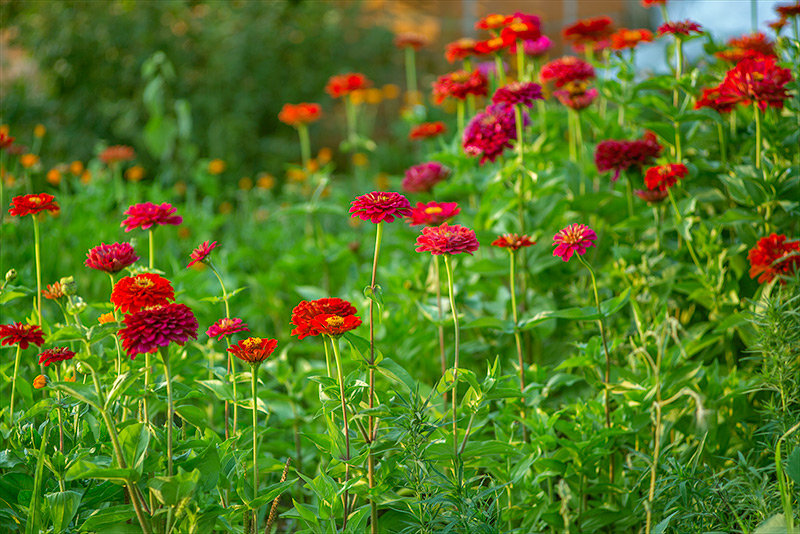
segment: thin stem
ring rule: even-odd
[[[443,310],[442,306],[441,283],[439,259],[439,255],[433,255],[434,268],[436,291],[437,311],[439,341],[440,357],[442,375],[443,377],[447,369],[446,364],[445,348],[444,339],[444,325],[442,324]],[[447,392],[445,392],[443,398],[446,408],[447,398]]]
[[[652,510],[655,491],[657,468],[660,453],[662,425],[661,386],[660,370],[663,351],[663,343],[659,343],[658,352],[655,368],[654,367],[656,393],[655,397],[656,419],[654,427],[654,446],[653,459],[651,464],[650,483],[648,498],[649,505],[646,509],[646,534],[651,533]]]
[[[720,154],[723,166],[727,166],[727,152],[725,135],[723,127],[721,123],[717,123],[718,136],[720,149]]]
[[[762,137],[761,114],[756,101],[755,100],[753,104],[754,108],[754,113],[756,128],[756,141],[755,139],[756,148],[755,163],[756,169],[761,169],[761,165]]]
[[[497,79],[500,87],[506,85],[506,81],[504,67],[502,59],[497,53],[494,56]]]
[[[350,143],[354,142],[356,135],[356,107],[353,103],[349,95],[344,96],[345,102],[345,106],[347,130],[347,138]],[[353,149],[356,148],[352,146],[349,148]]]
[[[522,110],[520,105],[515,105],[514,108],[516,128],[518,160],[519,173],[518,190],[518,215],[520,226],[520,233],[524,233],[524,206],[525,184],[524,151],[523,120]]]
[[[568,124],[567,122],[568,129],[567,133],[568,135],[568,139],[569,155],[570,161],[574,163],[577,162],[577,151],[575,145],[575,136],[576,138],[575,129],[575,111],[571,109],[567,109],[568,119]]]
[[[155,255],[154,248],[154,233],[152,228],[148,230],[149,242],[149,267],[151,270],[154,269],[154,259]]]
[[[525,56],[524,51],[523,40],[517,39],[516,43],[517,51],[516,55],[517,67],[517,77],[518,81],[527,81],[527,75],[525,67]]]
[[[166,422],[167,440],[167,476],[173,476],[173,441],[172,437],[173,433],[173,419],[174,415],[173,396],[168,352],[168,348],[163,347],[159,350],[164,366],[167,390],[167,418]]]
[[[685,238],[684,242],[685,241],[691,257],[694,263],[704,278],[706,277],[704,269],[701,266],[698,258],[694,250],[691,240]],[[669,198],[674,210],[678,224],[681,228],[683,219],[680,212],[673,195],[670,187],[667,190]],[[679,229],[679,234],[681,233]]]
[[[303,169],[305,171],[309,170],[310,152],[310,142],[308,130],[308,125],[300,123],[297,127],[299,137],[301,152],[301,157]]]
[[[19,365],[21,357],[21,349],[18,343],[17,346],[12,384],[12,389],[10,399],[10,407],[9,409],[10,421],[13,425],[14,421],[14,409],[16,386],[16,381],[17,381]]]
[[[632,177],[625,173],[626,183],[626,190],[627,204],[628,214],[629,218],[633,218],[634,214],[633,198],[633,194]]]
[[[408,104],[413,105],[417,104],[417,83],[416,76],[415,51],[413,47],[407,46],[405,49],[404,61],[405,60],[406,79],[408,99]]]
[[[142,422],[148,425],[150,424],[149,417],[148,403],[151,375],[151,353],[145,353],[145,371],[144,384],[143,407]]]
[[[457,121],[458,135],[459,137],[463,134],[464,130],[464,121],[465,123],[464,114],[464,100],[457,100]]]
[[[527,429],[525,422],[525,404],[524,400],[525,380],[525,368],[523,360],[523,353],[520,333],[518,328],[519,323],[516,296],[515,269],[515,255],[513,250],[509,248],[509,281],[512,305],[512,315],[514,323],[514,334],[517,351],[520,381],[520,391],[523,395],[522,402],[521,416],[522,420],[523,440],[528,442]]]
[[[349,427],[345,399],[345,394],[344,377],[341,362],[340,353],[338,345],[338,338],[329,336],[333,349],[337,370],[337,375],[339,384],[342,413],[344,424],[344,431],[346,448],[345,457],[345,485],[347,485],[349,478],[350,444],[349,433]],[[349,499],[347,490],[345,490],[343,498],[344,506],[343,531],[347,524]]]
[[[370,349],[369,386],[369,408],[373,409],[375,394],[374,390],[375,382],[374,322],[374,308],[375,300],[377,266],[382,237],[383,227],[383,223],[379,222],[376,226],[376,235],[370,291],[369,308],[370,329],[369,334]],[[374,487],[375,483],[374,470],[374,454],[370,446],[368,458],[368,484],[371,491]],[[371,534],[377,534],[378,524],[377,503],[370,496],[371,520]],[[369,440],[367,443],[368,447],[374,440],[374,436],[377,431],[372,413],[371,413],[368,418],[368,432]],[[413,50],[410,46],[407,50]]]
[[[251,371],[252,414],[252,437],[253,481],[253,499],[257,498],[258,488],[258,482],[257,429],[257,380],[258,364],[252,364]],[[252,525],[254,534],[258,532],[258,518],[257,509],[253,509]]]
[[[61,394],[59,390],[56,394],[56,399],[58,403],[57,413],[59,432],[59,451],[63,453],[64,443],[63,419],[61,407]],[[60,382],[60,378],[59,373],[57,365],[54,369],[55,376],[57,382]],[[63,487],[60,491],[64,491]],[[64,482],[58,481],[62,484]]]
[[[457,398],[458,380],[459,358],[459,324],[457,311],[454,296],[454,289],[451,259],[450,254],[444,254],[444,262],[447,276],[449,297],[454,324],[454,371],[453,382],[452,405],[453,431],[454,462],[457,464],[459,458],[458,445],[457,412]]]
[[[41,275],[40,241],[40,235],[38,219],[36,214],[32,215],[34,230],[34,246],[36,271],[37,289],[37,305],[38,325],[42,327],[42,308]]]

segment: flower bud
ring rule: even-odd
[[[5,279],[6,283],[10,283],[16,279],[17,278],[17,274],[16,270],[12,268],[12,269],[8,270],[6,274],[5,275]]]
[[[72,315],[76,315],[81,313],[87,308],[87,303],[80,297],[76,297],[69,300],[67,307],[67,312]]]
[[[63,291],[66,296],[74,296],[77,292],[77,283],[72,275],[67,277],[62,277],[59,281],[62,287]]]

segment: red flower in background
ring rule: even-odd
[[[505,234],[497,237],[498,238],[490,244],[497,247],[505,248],[511,251],[516,251],[524,247],[529,247],[537,243],[533,241],[526,235],[519,236],[518,234]]]
[[[656,190],[635,190],[634,194],[641,199],[651,204],[654,204],[662,202],[668,197],[668,192],[665,190],[654,189]]]
[[[134,313],[145,308],[166,304],[170,301],[174,301],[174,291],[169,280],[154,273],[143,273],[133,276],[123,277],[114,286],[110,299],[117,309],[125,313]]]
[[[702,90],[702,95],[696,102],[695,109],[706,107],[716,110],[719,113],[729,113],[734,109],[736,104],[727,100],[722,98],[719,87],[714,87],[712,88],[706,88]]]
[[[198,323],[192,311],[188,306],[181,304],[164,304],[145,308],[126,316],[124,320],[125,327],[118,332],[126,353],[133,359],[138,354],[145,354],[155,352],[158,348],[167,346],[172,342],[183,344],[190,338],[197,339]]]
[[[60,212],[60,207],[56,201],[54,196],[46,193],[40,193],[38,194],[29,194],[21,196],[13,197],[8,212],[11,216],[18,216],[35,215],[45,210],[54,213]]]
[[[769,22],[767,25],[776,32],[776,34],[780,32],[788,23],[787,19],[783,18],[778,19],[777,21]]]
[[[44,365],[46,367],[53,363],[55,363],[72,359],[77,354],[66,347],[58,347],[46,350],[39,355],[39,363]]]
[[[553,95],[564,105],[578,111],[587,108],[599,95],[598,90],[589,86],[588,82],[574,81],[566,84],[560,89],[553,92]]]
[[[777,65],[775,58],[771,57],[762,57],[755,59],[746,59],[737,64],[734,68],[727,72],[724,80],[717,88],[719,95],[716,101],[721,106],[740,104],[748,106],[754,101],[763,112],[768,106],[782,109],[785,100],[789,97],[786,86],[793,78],[790,70]]]
[[[748,256],[751,266],[749,274],[752,279],[758,277],[759,284],[772,281],[775,277],[792,275],[800,269],[800,241],[787,242],[787,236],[773,233],[769,236],[761,238],[753,248],[749,251]]]
[[[211,338],[217,337],[218,342],[224,337],[229,336],[239,332],[249,331],[248,325],[238,318],[222,318],[217,321],[207,329],[206,334]]]
[[[508,22],[511,17],[506,15],[496,14],[489,14],[478,21],[475,25],[475,29],[492,30],[502,28]]]
[[[444,123],[440,121],[436,121],[434,122],[428,122],[420,124],[412,128],[409,134],[409,139],[414,140],[425,139],[435,137],[446,132],[446,127]]]
[[[107,244],[101,243],[101,245],[94,247],[87,252],[87,258],[85,261],[85,265],[90,268],[112,274],[116,273],[131,265],[140,259],[136,254],[132,245],[128,243],[119,243]]]
[[[468,94],[482,96],[486,96],[488,91],[488,79],[478,71],[468,72],[464,70],[460,70],[441,76],[433,85],[433,94],[436,104],[441,104],[447,97],[465,100]]]
[[[361,319],[354,315],[341,316],[333,314],[322,314],[315,317],[312,322],[313,328],[321,334],[325,334],[334,337],[340,336],[347,332],[356,328],[362,323]]]
[[[492,103],[505,103],[511,105],[520,104],[530,108],[535,100],[543,99],[541,87],[537,84],[532,82],[522,82],[516,81],[499,88],[492,97]]]
[[[180,225],[182,221],[182,216],[172,215],[178,210],[168,203],[162,203],[160,206],[150,202],[146,202],[132,205],[123,213],[129,216],[121,222],[120,226],[125,228],[126,233],[138,228],[146,230],[156,225]]]
[[[296,105],[286,103],[282,108],[278,116],[280,121],[288,125],[296,127],[303,124],[308,124],[316,121],[320,119],[322,115],[322,110],[320,105],[316,103],[301,103]]]
[[[642,139],[633,141],[621,140],[605,140],[597,145],[595,155],[595,162],[599,172],[614,170],[612,181],[617,181],[621,172],[632,167],[639,168],[652,163],[660,154],[663,148],[658,142],[655,133],[647,131]]]
[[[678,182],[688,176],[688,170],[685,165],[678,163],[671,163],[663,165],[650,167],[645,174],[645,184],[649,190],[657,189],[661,191],[666,191]]]
[[[133,148],[129,146],[119,145],[115,145],[106,148],[99,156],[100,160],[107,165],[109,165],[125,161],[130,161],[135,159],[135,152]]]
[[[541,38],[540,24],[537,16],[532,19],[526,20],[518,19],[514,19],[505,27],[501,31],[501,37],[507,44],[517,40],[535,40]]]
[[[685,20],[683,21],[676,21],[663,24],[658,28],[658,36],[662,36],[667,34],[671,34],[678,38],[685,36],[689,36],[692,34],[699,34],[703,33],[702,27],[698,24],[689,20]]]
[[[411,214],[407,218],[409,226],[427,225],[431,226],[440,224],[452,218],[460,213],[460,209],[455,202],[447,202],[443,203],[433,201],[426,203],[419,202],[412,210]]]
[[[457,60],[462,60],[470,56],[475,55],[475,46],[477,42],[476,40],[469,38],[462,38],[446,45],[445,50],[445,57],[451,64]]]
[[[426,46],[430,43],[430,40],[425,36],[421,34],[410,32],[396,34],[394,41],[394,45],[399,48],[405,48],[410,47],[417,51]]]
[[[217,245],[216,241],[210,244],[208,240],[201,244],[192,252],[190,256],[192,261],[187,265],[187,268],[193,265],[198,262],[204,262],[211,252]]]
[[[15,138],[10,136],[6,133],[4,132],[0,132],[0,150],[5,149],[8,147],[12,145]]]
[[[479,248],[479,243],[473,230],[460,225],[449,226],[446,222],[438,226],[431,226],[425,227],[417,238],[416,243],[417,245],[416,252],[429,252],[434,255],[467,253],[471,254]]]
[[[760,32],[751,34],[729,40],[727,44],[731,48],[713,54],[719,58],[733,63],[737,63],[745,59],[751,59],[766,56],[776,57],[775,48],[775,43],[766,37],[766,35]]]
[[[513,107],[502,103],[488,106],[484,111],[475,115],[466,126],[463,136],[463,146],[465,153],[471,156],[481,156],[479,164],[484,164],[487,160],[493,162],[505,149],[513,146],[512,141],[516,139],[516,121]]]
[[[23,350],[28,348],[29,344],[34,344],[40,347],[44,342],[43,332],[38,325],[25,324],[19,322],[15,322],[11,324],[0,325],[0,345],[18,345]]]
[[[566,27],[562,31],[563,38],[574,46],[579,45],[593,45],[596,43],[608,40],[614,32],[613,23],[612,19],[606,16],[580,20]]]
[[[540,74],[540,79],[543,84],[553,80],[556,87],[561,87],[570,82],[587,80],[595,78],[595,72],[592,65],[574,56],[567,56],[548,62],[542,68]]]
[[[42,296],[50,300],[57,300],[65,296],[64,289],[60,282],[55,282],[55,283],[47,285],[46,289],[42,289]]]
[[[647,8],[651,7],[655,5],[666,5],[667,0],[641,0],[641,2],[642,6]]]
[[[325,90],[332,98],[339,98],[343,96],[348,95],[356,90],[365,89],[371,86],[371,82],[363,74],[357,73],[346,73],[348,74],[337,75],[330,77],[326,85]]]
[[[799,17],[800,15],[800,0],[794,4],[785,5],[781,6],[776,6],[776,11],[782,18]]]
[[[510,44],[510,41],[508,41],[502,37],[498,36],[485,40],[476,42],[474,49],[476,55],[487,55],[495,53],[501,50]]]
[[[277,339],[264,339],[256,337],[250,337],[244,340],[241,340],[238,344],[230,346],[227,350],[236,357],[252,365],[262,364],[274,351],[277,345]]]
[[[594,246],[597,239],[596,233],[592,229],[585,225],[577,223],[573,223],[556,233],[553,239],[553,245],[556,246],[553,253],[554,256],[559,257],[565,262],[569,260],[573,254],[583,255],[589,247]]]
[[[407,198],[400,194],[395,192],[381,192],[375,191],[358,197],[351,204],[350,212],[352,218],[357,218],[375,223],[385,222],[389,223],[393,222],[395,218],[402,218],[410,213],[410,203]]]
[[[296,327],[292,330],[291,335],[297,335],[300,340],[310,336],[316,336],[321,333],[313,324],[314,318],[321,315],[333,315],[345,317],[357,314],[356,308],[349,302],[339,298],[324,298],[310,301],[302,301],[293,309],[292,313],[291,324]]]
[[[632,49],[642,42],[651,42],[654,36],[652,32],[646,29],[621,29],[611,35],[611,43],[614,50]]]
[[[450,176],[452,170],[438,162],[427,162],[410,167],[405,173],[401,186],[407,192],[429,192],[438,183],[444,180]]]

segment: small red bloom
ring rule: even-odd
[[[434,201],[426,203],[419,202],[407,218],[409,226],[427,225],[429,226],[438,225],[452,218],[458,214],[460,210],[455,202],[441,203]]]
[[[367,88],[371,86],[371,82],[367,79],[365,75],[358,73],[348,73],[346,74],[332,76],[328,81],[325,90],[332,98],[339,98],[343,96],[348,95],[354,91]]]
[[[665,165],[655,166],[646,170],[645,177],[645,185],[651,190],[657,189],[661,191],[666,191],[680,180],[684,179],[688,174],[688,170],[685,165],[678,163],[670,163]]]
[[[476,55],[487,55],[496,53],[510,45],[512,41],[507,40],[502,37],[498,36],[485,40],[479,41],[475,43],[474,50]]]
[[[60,282],[55,282],[55,283],[47,285],[46,289],[42,290],[42,294],[46,299],[53,300],[57,300],[64,297],[65,295],[63,287]]]
[[[239,332],[249,331],[248,325],[238,318],[222,318],[217,321],[207,329],[206,334],[211,338],[217,337],[217,341],[221,341],[223,337],[229,336]]]
[[[425,36],[421,34],[410,32],[396,34],[394,41],[394,45],[399,48],[405,48],[409,47],[417,51],[426,46],[430,43],[430,40]]]
[[[463,38],[446,45],[445,57],[450,64],[458,60],[462,60],[470,56],[475,55],[475,46],[477,42],[476,40],[469,38]]]
[[[532,82],[521,82],[517,81],[498,88],[492,98],[492,103],[505,103],[511,105],[519,104],[530,108],[535,100],[539,100],[543,99],[541,86]]]
[[[137,228],[146,230],[156,225],[180,225],[182,221],[182,216],[172,215],[178,210],[168,203],[164,203],[157,205],[150,202],[143,203],[132,205],[123,213],[129,217],[122,221],[120,226],[125,228],[126,233]]]
[[[632,49],[642,42],[651,42],[653,39],[653,33],[646,29],[621,29],[611,35],[612,49],[617,50]]]
[[[641,2],[642,6],[647,8],[651,7],[655,5],[666,5],[667,0],[641,0]]]
[[[572,81],[580,81],[592,79],[596,76],[592,65],[574,56],[566,56],[549,62],[542,67],[540,74],[540,79],[542,83],[546,83],[550,81],[554,81],[556,87],[561,87]]]
[[[107,165],[125,161],[129,161],[135,159],[135,152],[132,147],[121,145],[107,147],[99,156],[100,160]]]
[[[776,6],[776,12],[783,18],[800,17],[800,0],[794,4],[785,5],[781,6]]]
[[[777,34],[788,24],[788,20],[785,18],[780,18],[780,19],[768,23],[767,25]]]
[[[736,105],[735,103],[722,98],[719,87],[702,89],[702,97],[696,100],[695,109],[706,107],[716,110],[719,114],[732,112]]]
[[[502,28],[508,22],[511,17],[506,15],[496,14],[489,14],[484,17],[475,23],[475,29],[492,30]]]
[[[211,243],[207,240],[201,244],[192,252],[190,256],[192,260],[186,267],[190,267],[198,262],[204,262],[211,252],[217,245],[217,242],[215,241]]]
[[[118,332],[126,353],[133,359],[138,354],[145,354],[155,352],[160,347],[166,347],[172,342],[183,345],[189,338],[196,339],[197,335],[198,323],[191,309],[187,305],[171,303],[144,308],[126,316],[124,320],[125,327]]]
[[[396,217],[404,217],[410,213],[410,203],[407,198],[400,194],[395,192],[381,192],[376,191],[357,197],[351,204],[350,212],[352,218],[359,218],[366,221],[370,221],[376,224],[382,222],[392,223]]]
[[[719,106],[740,104],[748,106],[754,101],[763,112],[768,107],[782,108],[785,100],[790,97],[786,85],[794,80],[791,71],[777,65],[775,57],[764,57],[753,59],[747,59],[740,62],[732,69],[726,73],[725,79],[717,88],[719,95],[716,100]]]
[[[360,318],[354,315],[342,316],[337,315],[323,314],[315,317],[312,322],[313,326],[319,333],[334,337],[338,337],[360,326],[362,322]]]
[[[793,241],[787,242],[787,236],[773,233],[768,237],[762,237],[747,255],[751,265],[749,274],[752,279],[758,276],[758,283],[771,282],[776,276],[788,276],[800,270],[800,241]]]
[[[174,301],[174,291],[169,280],[154,273],[142,273],[134,276],[122,277],[114,286],[110,299],[117,309],[125,313],[134,313],[145,308],[166,304],[170,301]]]
[[[3,132],[0,132],[0,150],[6,149],[8,147],[12,145],[15,139],[14,137],[10,137],[7,133]]]
[[[447,97],[465,100],[469,94],[481,96],[486,96],[488,91],[488,81],[485,76],[478,71],[468,72],[463,70],[459,70],[442,76],[433,84],[433,93],[436,104],[441,104]]]
[[[46,350],[39,355],[39,363],[44,365],[46,367],[53,363],[72,359],[77,354],[66,347],[56,347],[51,349]]]
[[[8,211],[9,215],[16,216],[35,215],[46,210],[55,213],[59,212],[60,208],[53,195],[45,193],[29,194],[12,198],[11,207]]]
[[[650,204],[656,204],[664,201],[668,197],[668,193],[665,189],[664,191],[657,189],[653,190],[635,190],[634,193],[636,196]]]
[[[444,123],[440,121],[433,122],[426,122],[413,127],[408,136],[410,140],[415,140],[431,138],[442,134],[446,132],[446,127]]]
[[[526,21],[518,20],[511,22],[501,30],[500,36],[507,44],[518,40],[535,40],[541,38],[540,23],[537,16],[535,21]]]
[[[573,253],[583,255],[589,247],[594,246],[597,238],[596,233],[586,225],[574,223],[556,233],[553,239],[554,250],[553,255],[559,257],[566,262],[572,257]]]
[[[0,325],[0,345],[13,345],[17,344],[23,350],[28,348],[29,344],[33,344],[40,346],[44,343],[44,339],[42,329],[37,325],[33,325],[16,322],[11,324]]]
[[[87,252],[87,258],[85,261],[85,265],[90,268],[102,271],[111,274],[117,273],[136,262],[139,258],[135,253],[133,246],[128,243],[119,243],[107,244],[101,243],[101,245],[94,247]]]
[[[413,193],[420,192],[429,192],[438,183],[448,178],[452,171],[447,167],[438,162],[427,162],[410,167],[406,172],[401,185],[404,191]]]
[[[630,141],[624,140],[605,140],[597,145],[595,155],[595,162],[599,172],[615,171],[611,181],[617,181],[621,172],[632,167],[637,168],[650,164],[659,156],[663,148],[658,142],[654,133],[648,131],[641,140]]]
[[[662,36],[667,34],[671,34],[678,38],[687,37],[694,33],[695,34],[702,34],[704,30],[702,28],[699,24],[688,20],[676,21],[663,24],[658,28],[658,36]]]
[[[489,105],[484,111],[476,114],[467,125],[464,131],[462,145],[466,154],[473,156],[481,156],[479,162],[482,166],[487,160],[493,162],[504,150],[513,146],[512,141],[516,139],[516,119],[513,107],[504,103]],[[523,113],[523,123],[528,114]]]
[[[446,222],[438,226],[431,226],[425,227],[417,238],[416,243],[417,245],[416,252],[429,252],[433,255],[453,254],[457,254],[465,252],[471,254],[479,248],[479,243],[473,230],[460,225],[449,226]]]
[[[727,42],[729,49],[715,53],[716,57],[733,63],[737,63],[746,59],[751,59],[766,56],[776,57],[775,48],[775,43],[769,39],[766,35],[760,32],[757,32],[750,35],[745,35],[738,38],[733,38]]]
[[[505,248],[513,252],[518,250],[523,247],[529,247],[537,243],[530,240],[530,237],[526,235],[519,236],[518,234],[505,234],[497,237],[498,238],[490,244],[497,247]]]
[[[564,105],[578,111],[587,108],[599,95],[598,90],[589,86],[588,82],[580,81],[574,81],[566,84],[560,89],[553,92],[553,95]]]
[[[278,116],[280,121],[288,125],[296,127],[303,124],[308,124],[316,121],[320,119],[322,115],[321,105],[314,103],[301,103],[296,105],[286,103],[282,108]]]
[[[614,32],[612,19],[606,16],[580,20],[562,30],[562,35],[566,41],[570,42],[574,45],[583,45],[592,44],[609,39],[612,33]]]
[[[350,302],[337,298],[324,298],[310,301],[302,301],[293,309],[292,314],[291,323],[296,327],[292,330],[291,335],[297,335],[300,340],[310,336],[318,336],[321,332],[313,324],[314,318],[321,315],[336,315],[342,317],[354,315],[358,312]]]
[[[277,339],[266,339],[255,337],[250,337],[239,342],[239,343],[228,348],[228,352],[240,359],[252,365],[258,365],[265,361],[274,351],[277,345]]]

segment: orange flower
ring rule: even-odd
[[[87,169],[88,170],[84,170],[80,177],[80,180],[82,184],[86,185],[90,183],[92,177],[91,172]]]
[[[83,172],[84,171],[84,167],[82,162],[76,160],[76,161],[71,162],[69,166],[69,170],[72,174],[76,176],[80,176]]]
[[[324,147],[319,150],[317,157],[318,162],[319,161],[320,165],[324,165],[331,161],[332,157],[332,151],[329,147]]]
[[[49,170],[46,176],[47,182],[54,186],[58,186],[61,181],[61,172],[56,168],[54,168]]]
[[[120,162],[133,160],[135,157],[135,152],[133,148],[129,146],[119,145],[115,145],[106,148],[99,156],[100,160],[107,165],[111,165]]]
[[[322,115],[321,105],[314,103],[301,103],[296,105],[290,104],[285,104],[278,115],[279,120],[284,123],[291,126],[297,127],[302,124],[308,124],[316,121],[320,119]]]
[[[143,167],[136,165],[131,167],[125,171],[125,178],[132,182],[138,182],[144,177],[145,173]]]
[[[653,36],[652,32],[646,29],[625,29],[623,28],[611,35],[612,47],[615,50],[632,49],[642,42],[650,42],[653,40]]]
[[[36,165],[39,161],[39,157],[34,154],[28,153],[20,156],[20,163],[25,169],[30,168]]]
[[[357,73],[346,73],[348,74],[336,75],[331,77],[326,85],[325,90],[331,97],[336,98],[351,94],[354,91],[369,87],[371,83],[363,74]]]
[[[98,318],[98,322],[101,324],[106,324],[116,322],[113,312],[106,312],[108,313],[101,314]]]
[[[42,294],[46,299],[53,300],[57,300],[65,296],[64,290],[60,282],[55,282],[55,283],[47,285],[46,289],[42,290]]]
[[[208,172],[213,175],[218,175],[225,171],[226,167],[227,167],[225,161],[218,159],[212,159],[208,164]]]
[[[36,389],[41,389],[47,386],[48,381],[47,376],[39,374],[33,381],[33,387]]]
[[[383,98],[389,100],[398,98],[400,94],[400,88],[395,84],[384,84],[381,89],[383,96]]]
[[[353,154],[352,159],[353,164],[358,167],[363,167],[365,166],[370,162],[366,154],[359,152]]]
[[[257,186],[259,189],[270,190],[275,187],[275,181],[274,177],[270,174],[266,173],[263,173],[259,175],[257,182]]]
[[[238,182],[238,186],[240,190],[247,191],[251,190],[253,186],[253,180],[249,177],[242,177]]]

